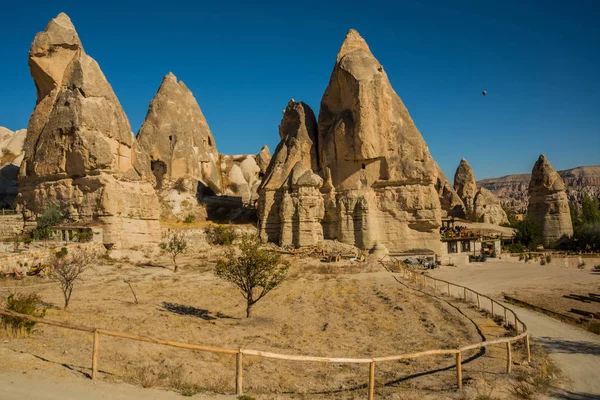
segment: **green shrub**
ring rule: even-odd
[[[239,395],[237,398],[237,400],[255,400],[255,398],[251,396],[247,395]]]
[[[90,230],[80,230],[75,233],[75,239],[79,242],[90,242],[93,238],[93,232]]]
[[[549,263],[553,260],[552,259],[550,255],[547,255],[546,258],[546,262]]]
[[[51,238],[52,232],[52,227],[58,225],[68,218],[68,212],[62,207],[52,202],[37,218],[37,226],[32,230],[31,235],[32,238],[38,240],[46,240]]]
[[[5,308],[10,311],[35,317],[42,318],[45,316],[47,307],[43,306],[42,299],[36,294],[10,293],[7,298]],[[0,320],[5,328],[15,334],[30,334],[37,322],[28,321],[18,317],[4,315],[0,315]]]
[[[594,265],[594,270],[596,271],[600,271],[600,265],[596,265],[595,267]]]
[[[190,214],[186,216],[183,222],[187,224],[193,223],[195,221],[196,217],[194,215]]]
[[[592,321],[591,321],[587,324],[586,329],[589,331],[596,334],[600,335],[600,322]]]
[[[231,245],[238,236],[234,229],[230,227],[218,225],[212,225],[205,229],[206,239],[209,244],[216,245]]]

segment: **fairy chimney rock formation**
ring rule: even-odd
[[[158,90],[151,102],[145,119],[138,134],[137,139],[142,149],[150,156],[152,169],[157,181],[157,188],[172,186],[174,182],[183,179],[197,180],[217,194],[221,191],[221,179],[218,167],[219,156],[213,135],[203,114],[194,96],[182,81],[178,81],[174,74],[170,73],[164,77]]]
[[[463,158],[458,166],[454,176],[454,189],[465,205],[465,211],[468,215],[472,215],[474,211],[474,202],[477,191],[477,187],[473,170],[467,161]]]
[[[298,247],[312,245],[323,239],[323,233],[321,222],[324,213],[322,196],[319,190],[324,180],[314,172],[318,167],[316,150],[317,124],[313,111],[306,104],[292,100],[287,104],[279,129],[280,141],[267,168],[258,191],[259,197],[259,233],[262,239],[282,245],[292,245]]]
[[[258,166],[259,166],[261,175],[264,175],[269,164],[271,159],[271,154],[269,149],[267,145],[264,145],[261,149],[259,153],[255,156]]]
[[[437,174],[435,163],[424,140],[400,98],[393,89],[383,68],[373,55],[364,39],[354,30],[349,30],[341,47],[327,88],[322,98],[318,122],[318,169],[324,178],[325,216],[323,223],[325,239],[334,239],[366,249],[372,249],[376,246],[385,247],[394,252],[422,249],[430,249],[440,254],[439,228],[441,224],[441,208],[435,186]]]
[[[29,54],[29,65],[37,90],[37,104],[30,119],[24,146],[25,157],[20,167],[18,204],[24,209],[26,220],[33,221],[51,202],[65,206],[74,222],[97,223],[104,226],[103,240],[118,247],[160,240],[160,229],[158,219],[158,202],[152,186],[150,168],[138,160],[138,150],[127,118],[117,98],[96,61],[85,53],[69,17],[62,13],[47,25],[46,30],[36,35]]]
[[[558,241],[565,236],[573,236],[573,230],[568,201],[563,180],[555,170],[544,155],[540,155],[532,170],[531,180],[529,186],[529,201],[527,215],[540,227],[542,232],[544,245],[548,245]]]
[[[465,218],[465,207],[463,202],[456,192],[454,188],[450,183],[436,162],[436,167],[437,177],[435,186],[440,202],[443,216],[448,217]]]
[[[12,207],[18,194],[18,186],[17,181],[19,168],[24,157],[23,146],[27,131],[23,129],[13,132],[6,128],[0,126],[0,208]]]
[[[499,225],[508,222],[508,218],[506,213],[502,207],[500,199],[487,189],[482,187],[479,190],[475,196],[474,203],[474,215],[477,221]]]

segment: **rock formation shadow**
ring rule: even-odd
[[[551,352],[556,353],[579,354],[583,354],[600,355],[600,344],[590,342],[555,339],[548,337],[541,337],[536,340]]]
[[[162,307],[166,310],[173,313],[184,316],[192,316],[200,318],[207,321],[214,320],[220,318],[224,318],[233,319],[234,317],[227,315],[223,314],[219,312],[214,316],[209,310],[197,308],[196,307],[167,302],[163,302]]]

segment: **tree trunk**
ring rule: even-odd
[[[246,313],[246,318],[250,318],[252,314],[252,308],[253,304],[249,303],[247,304]]]

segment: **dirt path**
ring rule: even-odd
[[[64,378],[59,379],[44,377],[39,374],[13,374],[1,373],[0,378],[0,399],[7,400],[19,400],[23,399],[34,400],[78,400],[82,399],[91,400],[129,400],[134,399],[157,400],[181,400],[182,396],[178,393],[155,389],[146,389],[126,384],[117,383],[95,382],[79,379],[68,380]],[[193,397],[199,399],[234,399],[235,396],[206,395],[198,394]]]
[[[571,381],[571,391],[553,394],[551,398],[582,400],[600,399],[600,340],[600,336],[586,331],[578,327],[566,324],[541,314],[519,307],[511,306],[527,325],[533,337],[547,349],[553,359]],[[515,286],[525,287],[534,284],[538,290],[549,289],[557,285],[566,284],[565,279],[569,280],[569,285],[575,279],[590,279],[588,275],[581,274],[578,270],[538,268],[534,271],[524,267],[523,264],[489,263],[485,265],[475,263],[465,267],[445,267],[429,274],[435,277],[463,285],[498,298],[499,292],[515,290]]]

